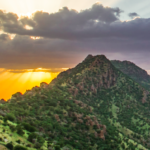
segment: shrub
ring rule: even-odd
[[[43,145],[41,144],[37,142],[36,142],[34,146],[34,148],[38,148],[37,149],[41,147]]]
[[[22,142],[19,140],[15,141],[20,144]]]
[[[35,133],[31,133],[28,138],[28,141],[32,142],[32,140],[37,138],[37,134]]]
[[[16,129],[17,128],[13,125],[10,125],[9,127],[12,132],[14,132]]]
[[[49,105],[55,107],[57,106],[57,102],[53,101],[51,101],[50,100]]]
[[[5,122],[2,124],[4,126],[5,126],[9,125]],[[4,120],[5,121],[5,118]]]
[[[45,141],[43,137],[38,135],[39,134],[33,133],[31,133],[28,138],[28,142],[29,141],[33,143],[33,140],[36,139],[36,143],[35,147],[37,148],[41,147],[44,143]]]
[[[10,114],[8,114],[4,117],[4,121],[8,121],[7,120],[14,122],[12,121],[16,121],[14,120],[16,119],[14,115],[9,113]]]
[[[60,146],[59,145],[55,145],[55,150],[60,150]]]
[[[13,146],[12,143],[8,143],[7,145],[6,143],[6,147],[10,150],[13,150]]]
[[[26,150],[28,149],[22,146],[18,145],[14,147],[14,150]]]
[[[27,144],[26,147],[32,147],[32,145],[31,144]]]
[[[15,128],[17,129],[17,133],[22,136],[24,133],[24,132],[21,126],[19,125]]]
[[[43,144],[45,141],[43,137],[39,136],[38,135],[37,140],[40,144]]]
[[[35,132],[36,131],[35,127],[32,126],[26,123],[21,124],[23,125],[24,129],[30,132]]]

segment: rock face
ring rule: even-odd
[[[88,55],[85,60],[74,68],[61,73],[58,76],[51,84],[57,81],[58,80],[66,78],[66,84],[74,85],[69,89],[69,92],[73,94],[75,98],[78,95],[79,91],[83,91],[81,92],[85,95],[89,94],[88,90],[89,92],[90,90],[91,94],[95,94],[96,95],[99,90],[103,88],[107,89],[112,87],[115,86],[117,79],[117,75],[113,68],[114,67],[110,62],[104,55],[100,55],[96,56]],[[74,80],[76,83],[77,79],[79,81],[78,84],[74,83]],[[91,82],[91,84],[87,84],[87,82]]]
[[[93,57],[90,53],[85,59],[85,60],[93,58]]]
[[[147,101],[146,102],[147,99],[148,94],[149,96],[149,91],[147,91],[143,89],[144,90],[143,93],[142,103],[146,103]]]

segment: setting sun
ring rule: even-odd
[[[5,69],[0,69],[0,82],[1,86],[0,95],[0,99],[3,98],[7,100],[8,99],[12,96],[11,95],[19,91],[19,92],[23,93],[27,90],[31,89],[35,86],[39,86],[41,82],[43,82],[50,83],[58,74],[59,73],[43,72],[45,71],[41,68],[39,68],[35,70],[37,71],[30,69],[28,69],[28,71],[19,73],[19,70],[17,73],[11,72],[7,70],[5,72]]]

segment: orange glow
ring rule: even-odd
[[[35,40],[42,39],[42,37],[36,36],[30,36],[31,39]]]
[[[24,93],[25,91],[30,89],[35,86],[39,86],[41,82],[51,83],[50,82],[59,74],[57,73],[43,72],[42,68],[37,68],[35,72],[33,70],[25,72],[16,73],[8,71],[9,70],[1,69],[0,67],[0,86],[1,84],[0,91],[0,99],[4,98],[4,99],[8,100],[7,99],[11,98],[11,95],[17,92],[19,92]]]
[[[62,70],[68,70],[70,68],[62,68]]]
[[[27,25],[26,24],[25,29],[30,30],[34,29],[32,28],[34,27],[31,27]]]

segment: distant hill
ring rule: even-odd
[[[148,75],[148,73],[144,70],[137,66],[133,63],[129,61],[122,61],[116,60],[112,60],[111,63],[117,68],[122,71],[122,72],[130,77],[144,87],[150,90],[150,75]]]
[[[4,144],[10,143],[14,146],[21,145],[28,149],[63,150],[132,150],[141,149],[143,150],[150,149],[150,137],[149,133],[150,127],[150,94],[147,90],[117,68],[103,55],[94,56],[88,55],[85,59],[74,68],[70,69],[59,74],[57,78],[53,80],[50,84],[41,83],[40,87],[34,87],[32,90],[28,91],[23,95],[19,93],[14,94],[10,100],[6,103],[1,103],[0,106],[1,121],[2,125],[0,126],[2,135],[0,135],[1,143]],[[22,139],[18,144],[19,137]],[[3,135],[7,133],[7,137]]]

